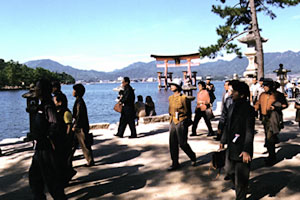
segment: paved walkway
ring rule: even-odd
[[[223,180],[224,173],[217,180],[215,171],[209,174],[211,152],[217,149],[219,143],[206,136],[207,130],[202,119],[198,127],[199,136],[188,138],[192,149],[196,152],[198,164],[196,168],[192,166],[187,156],[180,149],[180,161],[183,168],[174,172],[166,172],[167,167],[171,164],[168,146],[168,123],[142,124],[137,127],[138,139],[129,139],[129,129],[125,134],[125,138],[116,138],[112,135],[116,132],[116,127],[111,126],[109,130],[94,130],[95,139],[94,152],[96,166],[88,168],[84,167],[85,162],[81,150],[77,150],[74,163],[75,168],[78,172],[65,191],[69,199],[94,199],[139,200],[185,200],[208,199],[234,199],[236,193],[231,188],[231,184]],[[260,122],[256,120],[256,129],[254,155],[250,177],[250,190],[249,199],[300,199],[300,142],[298,125],[294,121],[295,111],[291,105],[284,113],[285,119],[285,127],[279,135],[281,143],[276,147],[278,162],[272,167],[264,167],[263,158],[267,156],[263,146],[264,140],[263,128]],[[0,200],[24,200],[32,198],[28,182],[28,172],[33,152],[31,143],[6,140],[0,143],[4,156],[0,157]],[[212,123],[215,130],[217,126],[217,117]]]

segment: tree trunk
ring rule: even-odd
[[[255,0],[249,0],[250,4],[251,13],[252,21],[252,29],[255,37],[256,45],[256,52],[257,50],[256,57],[256,62],[258,66],[258,77],[256,78],[261,79],[259,78],[264,77],[264,59],[262,42],[258,25],[256,11],[255,4]]]

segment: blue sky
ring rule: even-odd
[[[64,65],[68,65],[82,69],[93,69],[101,71],[111,71],[115,69],[122,68],[139,61],[148,62],[153,60],[149,54],[180,54],[197,52],[200,45],[204,47],[215,42],[217,38],[215,28],[223,22],[219,17],[211,12],[211,5],[217,1],[181,0],[86,0],[11,0],[1,1],[0,24],[0,58],[17,61],[22,63],[31,60],[48,58],[59,62]],[[264,52],[300,51],[300,5],[283,9],[273,9],[278,16],[273,20],[261,14],[257,17],[262,30],[262,36],[270,40],[264,44]],[[239,44],[244,50],[245,44]],[[234,56],[225,56],[226,60]],[[233,0],[229,2],[237,2]]]

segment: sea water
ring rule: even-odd
[[[0,91],[0,140],[7,138],[16,138],[26,136],[29,129],[29,115],[26,111],[26,99],[21,95],[29,91],[23,90],[18,90],[16,91]],[[120,114],[114,111],[113,107],[116,102],[118,92],[112,89],[119,87],[120,83],[102,83],[100,84],[85,84],[86,92],[83,98],[84,98],[87,106],[89,121],[91,123],[99,123],[101,122],[114,123],[119,122]],[[158,115],[168,113],[168,97],[173,93],[169,90],[163,90],[165,89],[158,90],[158,84],[153,82],[149,83],[131,83],[131,84],[135,91],[135,96],[142,95],[145,102],[146,96],[151,96],[155,104],[156,111]],[[66,95],[68,99],[68,108],[72,111],[73,106],[75,99],[72,95],[73,90],[72,85],[63,85],[62,90]],[[215,109],[217,101],[221,101],[224,82],[214,81],[216,82],[212,82],[215,86],[216,90],[215,91],[216,100],[214,104],[214,109]],[[195,99],[192,103],[192,111],[194,112],[196,102]],[[192,93],[196,96],[196,90]]]

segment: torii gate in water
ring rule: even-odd
[[[201,62],[193,62],[194,59],[199,59],[200,57],[199,53],[194,53],[192,54],[172,55],[152,55],[150,56],[155,58],[157,62],[157,67],[164,67],[164,74],[162,77],[162,72],[157,72],[158,74],[158,80],[159,86],[158,84],[159,89],[162,88],[168,89],[168,79],[169,77],[172,82],[172,72],[168,72],[168,67],[183,67],[187,66],[187,71],[183,71],[183,76],[184,84],[187,84],[188,81],[191,81],[193,86],[196,86],[196,73],[198,72],[192,72],[191,70],[191,66],[199,66]],[[161,84],[161,79],[164,79],[164,85]],[[158,61],[163,61],[164,63],[163,64],[159,64]],[[174,61],[174,63],[169,63],[170,61]]]

